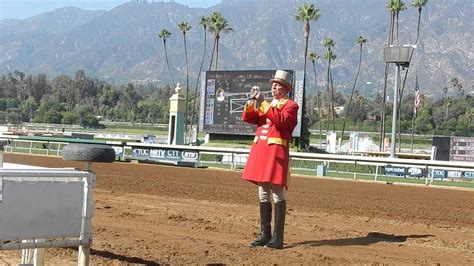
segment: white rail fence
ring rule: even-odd
[[[329,165],[346,164],[350,170],[342,171],[353,175],[353,179],[363,175],[371,175],[375,181],[384,174],[381,170],[385,167],[389,166],[424,169],[422,178],[426,178],[426,184],[431,184],[434,179],[433,172],[437,170],[445,170],[469,172],[474,172],[474,162],[460,162],[397,158],[362,156],[314,153],[290,152],[292,162],[292,170],[303,170],[315,172],[317,165],[324,165],[329,171],[335,172],[334,168]],[[218,163],[223,164],[228,164],[232,170],[244,166],[250,149],[219,147],[175,145],[159,144],[152,144],[132,142],[121,143],[119,142],[106,142],[116,148],[120,148],[122,154],[116,157],[122,160],[133,159],[132,150],[136,148],[159,149],[171,149],[185,151],[190,151],[199,153],[199,164],[213,165]],[[60,155],[60,150],[66,143],[47,142],[46,148],[34,148],[42,141],[37,141],[21,140],[12,138],[10,144],[5,147],[5,151],[16,152],[39,153],[51,155]],[[366,171],[360,172],[354,170],[357,166],[366,168]],[[310,166],[306,168],[296,162],[303,161]],[[220,159],[216,161],[215,156],[220,156]]]
[[[474,162],[463,162],[443,161],[431,160],[409,159],[398,158],[378,157],[331,154],[295,152],[290,152],[291,161],[299,160],[309,162],[318,162],[327,166],[332,163],[341,163],[356,166],[369,166],[375,169],[374,180],[376,180],[383,174],[379,172],[382,167],[390,166],[394,167],[411,167],[420,168],[424,170],[426,174],[426,184],[432,184],[434,177],[432,172],[437,169],[474,172]],[[125,149],[129,149],[139,147],[153,149],[173,149],[185,151],[193,151],[198,152],[201,157],[204,155],[222,155],[222,164],[229,163],[231,169],[235,169],[240,166],[244,165],[250,149],[234,148],[212,147],[177,145],[172,146],[161,144],[125,143]],[[353,178],[357,178],[359,172],[353,171]],[[211,161],[206,161],[201,159],[200,163],[216,163]],[[309,170],[315,171],[314,167]],[[293,164],[292,169],[296,168]]]

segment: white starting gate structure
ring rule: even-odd
[[[0,168],[0,250],[36,249],[34,262],[35,265],[42,265],[44,261],[41,250],[42,248],[57,247],[79,247],[78,265],[89,265],[90,248],[92,241],[91,219],[93,215],[94,205],[92,197],[92,192],[95,182],[95,174],[91,172],[75,170],[71,168],[57,169],[46,168],[26,169],[10,169]],[[27,260],[23,256],[22,263],[32,263]]]

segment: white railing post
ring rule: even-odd
[[[88,243],[80,245],[78,251],[78,266],[88,266],[90,258],[90,247],[92,243],[92,234],[91,227],[92,211],[94,208],[94,204],[92,198],[92,192],[94,185],[95,179],[95,175],[91,171],[91,162],[86,162],[86,166],[87,170],[91,173],[92,177],[87,179],[86,183],[84,187],[84,195],[88,195],[87,196],[83,203],[83,210],[80,240],[82,241],[86,240]]]
[[[34,249],[34,257],[33,261],[35,266],[43,266],[44,264],[44,260],[45,252],[44,248],[38,248]]]
[[[375,176],[374,180],[377,181],[378,179],[378,174],[379,166],[380,165],[376,164]]]
[[[353,179],[356,179],[357,177],[357,168],[356,170],[357,164],[357,160],[355,160],[354,163],[354,172]]]

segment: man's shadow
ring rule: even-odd
[[[426,235],[400,235],[386,234],[378,232],[369,232],[366,236],[360,237],[351,238],[335,239],[317,240],[305,241],[296,243],[286,246],[286,248],[290,248],[302,245],[311,246],[339,246],[362,245],[369,245],[374,244],[380,242],[404,242],[410,238],[423,238],[432,237],[435,235],[424,234]]]

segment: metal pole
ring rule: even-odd
[[[395,158],[396,140],[396,127],[398,108],[398,83],[399,77],[400,67],[397,63],[396,67],[395,82],[394,90],[393,103],[392,128],[391,138],[391,152],[390,156],[391,158]]]

